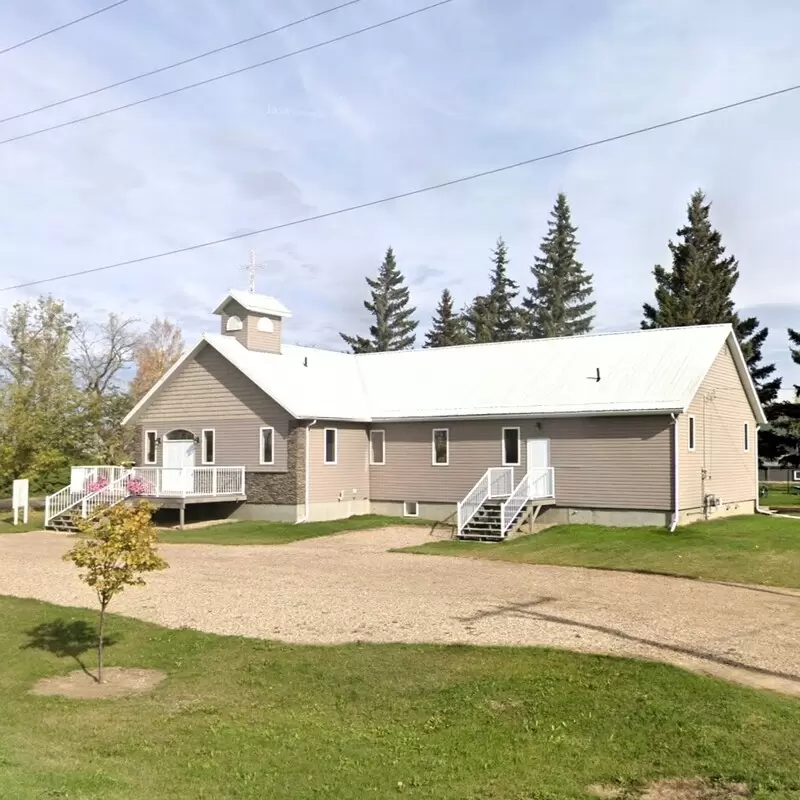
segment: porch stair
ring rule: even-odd
[[[515,535],[528,519],[533,525],[543,505],[554,502],[554,472],[552,468],[536,468],[529,470],[516,486],[512,486],[513,470],[509,468],[490,468],[462,501],[458,503],[457,518],[457,536],[461,539],[484,541],[501,541]]]
[[[132,474],[132,470],[121,470],[116,478],[107,485],[94,491],[73,491],[71,486],[65,487],[57,493],[46,498],[45,511],[45,529],[68,533],[77,532],[76,518],[90,519],[96,515],[101,508],[117,505],[127,499],[131,495],[127,488],[127,483]]]

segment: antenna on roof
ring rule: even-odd
[[[598,382],[601,380],[600,368],[598,366],[596,369],[596,376],[592,379]]]
[[[251,250],[250,252],[248,264],[240,268],[248,273],[248,292],[252,294],[256,292],[256,275],[265,269],[264,265],[257,262],[255,250]]]

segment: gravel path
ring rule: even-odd
[[[356,641],[540,645],[660,660],[725,679],[800,695],[800,591],[726,585],[637,574],[391,553],[386,550],[430,540],[427,531],[417,528],[390,528],[308,540],[280,546],[221,547],[205,545],[164,545],[161,549],[171,568],[150,578],[147,588],[128,590],[112,604],[112,611],[173,627],[187,626],[208,632],[243,635],[301,643],[336,643]],[[60,560],[71,540],[54,533],[0,535],[0,594],[33,597],[63,605],[94,607],[93,594],[77,580],[74,567]]]

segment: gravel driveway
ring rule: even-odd
[[[430,540],[428,532],[419,528],[392,528],[313,539],[280,546],[221,547],[205,545],[163,545],[162,551],[171,569],[150,577],[148,587],[128,590],[113,602],[111,610],[171,627],[186,626],[209,632],[251,636],[299,643],[384,642],[421,642],[548,646],[660,660],[734,681],[800,695],[800,592],[764,587],[743,587],[637,574],[391,553],[387,550]],[[71,540],[57,533],[0,535],[0,594],[33,597],[63,605],[94,607],[93,594],[78,581],[74,568],[60,560]]]

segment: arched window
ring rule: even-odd
[[[194,434],[188,430],[182,429],[177,429],[166,434],[165,439],[168,441],[194,441]]]
[[[226,331],[238,331],[243,329],[243,325],[242,321],[239,317],[234,315],[228,318],[226,325]]]
[[[272,333],[274,332],[274,325],[273,320],[267,317],[259,317],[257,324],[257,330],[261,332]]]

